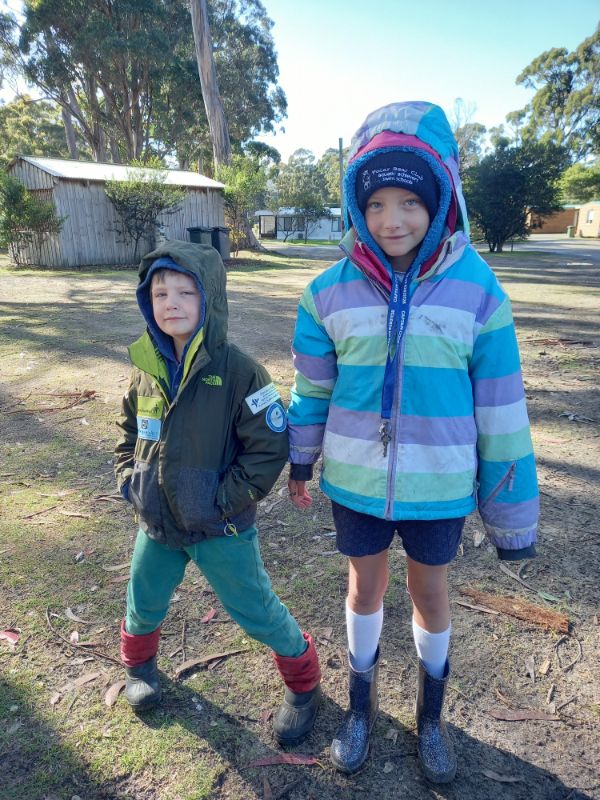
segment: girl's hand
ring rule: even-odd
[[[299,510],[304,510],[308,508],[312,505],[312,498],[306,489],[306,481],[290,480],[288,482],[289,495],[292,502]]]

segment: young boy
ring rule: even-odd
[[[534,556],[538,511],[537,481],[510,302],[493,273],[469,243],[467,218],[458,169],[458,149],[443,110],[427,102],[390,104],[369,115],[353,139],[344,185],[350,231],[341,244],[346,257],[317,277],[307,288],[301,300],[293,346],[296,376],[290,407],[290,495],[297,508],[307,508],[312,501],[305,485],[322,450],[321,487],[331,500],[339,550],[349,557],[349,577],[346,616],[349,656],[349,710],[331,745],[332,762],[341,772],[354,773],[365,761],[378,705],[377,680],[384,597],[388,580],[388,550],[397,532],[406,551],[407,583],[413,606],[412,629],[419,662],[416,708],[419,758],[426,777],[437,784],[452,781],[456,771],[456,757],[441,714],[450,670],[448,655],[451,628],[447,573],[459,545],[465,517],[478,506],[487,532],[502,559],[514,560]]]
[[[255,522],[257,502],[269,493],[288,456],[287,420],[277,392],[265,369],[227,340],[226,274],[218,252],[209,246],[171,240],[141,260],[137,300],[148,329],[129,349],[133,367],[129,389],[123,401],[115,470],[120,490],[134,507],[139,524],[127,594],[127,613],[121,629],[121,656],[126,669],[126,698],[137,711],[149,708],[161,701],[161,691],[156,659],[161,624],[190,559],[201,570],[231,617],[252,637],[270,646],[286,687],[283,704],[273,718],[274,735],[282,745],[298,742],[313,726],[320,695],[320,670],[314,644],[274,593],[260,555]]]

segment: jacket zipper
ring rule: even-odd
[[[392,411],[392,423],[390,433],[390,442],[388,468],[388,475],[386,491],[386,504],[384,514],[386,519],[393,519],[393,511],[395,478],[397,470],[398,434],[400,419],[400,414],[403,379],[403,364],[405,349],[406,336],[402,336],[400,351],[398,355],[398,362],[393,406]]]
[[[516,462],[513,461],[506,473],[490,493],[486,499],[479,504],[480,508],[484,508],[495,499],[508,481],[508,491],[512,492],[514,484],[514,474],[516,470]]]

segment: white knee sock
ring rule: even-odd
[[[439,679],[443,677],[446,662],[448,654],[451,629],[451,624],[447,630],[439,633],[431,633],[425,630],[418,625],[413,617],[412,623],[414,640],[418,656],[430,676]]]
[[[350,607],[346,599],[346,621],[348,645],[352,667],[357,671],[364,671],[369,669],[374,663],[383,623],[383,604],[378,611],[371,614],[365,615],[356,614]]]

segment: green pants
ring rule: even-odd
[[[173,550],[151,539],[142,530],[138,532],[131,565],[131,573],[127,593],[126,631],[134,635],[145,635],[157,629],[166,617],[172,595],[183,579],[187,564],[192,559],[206,578],[227,612],[251,637],[265,644],[281,656],[296,657],[306,651],[306,642],[296,621],[274,592],[261,557],[256,526],[252,527],[237,535],[210,538],[180,550]]]

